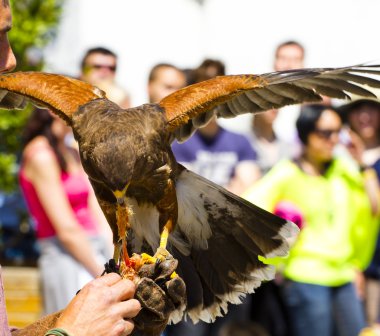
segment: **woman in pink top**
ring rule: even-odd
[[[105,239],[100,236],[99,224],[103,224],[104,231],[107,230],[110,238],[111,232],[97,204],[87,177],[82,169],[77,150],[65,143],[70,130],[61,120],[45,109],[35,109],[32,114],[24,133],[24,148],[19,178],[21,187],[31,215],[36,224],[36,231],[41,253],[39,260],[43,289],[45,313],[51,313],[65,307],[81,287],[93,277],[99,276],[103,270],[103,265],[107,257]]]

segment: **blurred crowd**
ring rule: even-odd
[[[249,134],[233,132],[213,118],[184,143],[173,142],[172,148],[176,159],[187,168],[223,186],[230,191],[298,225],[301,230],[286,259],[265,260],[277,266],[276,278],[242,299],[242,304],[228,306],[228,313],[211,324],[201,322],[194,324],[188,320],[166,327],[165,336],[249,336],[359,335],[380,325],[380,241],[378,237],[380,206],[380,99],[355,97],[350,101],[336,101],[325,97],[321,102],[266,111],[252,117]],[[23,133],[23,151],[20,163],[19,181],[22,198],[0,196],[0,217],[2,246],[1,265],[20,264],[32,256],[37,260],[41,275],[45,313],[51,313],[65,307],[82,285],[102,272],[104,262],[111,257],[112,245],[111,233],[80,163],[78,150],[71,131],[62,121],[47,110],[36,108],[32,113]],[[195,69],[181,69],[173,64],[159,63],[152,68],[147,79],[147,92],[150,103],[154,103],[182,87],[227,74],[225,65],[221,59],[206,59]],[[103,89],[109,98],[124,108],[131,107],[131,96],[116,80],[118,58],[114,52],[103,47],[88,49],[81,61],[81,72],[77,77]],[[286,41],[276,48],[273,59],[273,71],[291,70],[304,67],[305,49],[298,41]],[[28,222],[19,206],[29,214],[32,232],[22,235],[22,223]]]

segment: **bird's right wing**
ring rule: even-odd
[[[41,105],[50,109],[63,119],[71,126],[71,117],[73,113],[77,111],[79,107],[94,99],[105,98],[105,93],[99,89],[85,82],[69,77],[61,75],[39,72],[17,72],[0,75],[0,108],[22,108],[25,104],[27,98],[37,105]]]
[[[380,81],[371,77],[371,75],[380,75],[380,65],[359,65],[350,67],[334,68],[319,68],[301,69],[268,73],[260,75],[237,75],[221,76],[186,87],[173,93],[162,99],[159,103],[166,116],[169,130],[174,134],[178,141],[185,141],[194,131],[207,123],[212,116],[231,118],[244,113],[255,113],[298,103],[320,101],[322,95],[342,99],[350,99],[349,93],[365,97],[376,97],[368,88],[380,88]]]

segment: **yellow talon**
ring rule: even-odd
[[[156,263],[157,259],[158,258],[153,257],[146,253],[142,253],[141,256],[143,264],[152,264]]]

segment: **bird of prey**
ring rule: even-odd
[[[289,249],[288,240],[295,236],[298,230],[295,225],[252,204],[188,170],[176,162],[170,147],[173,140],[185,141],[198,128],[206,124],[213,116],[229,118],[245,113],[255,113],[287,105],[321,100],[321,95],[344,99],[350,98],[349,93],[365,96],[374,96],[370,88],[380,88],[380,82],[372,77],[380,74],[380,66],[358,65],[353,67],[302,69],[256,75],[231,75],[218,77],[180,89],[155,104],[147,104],[125,110],[107,99],[104,93],[95,87],[72,78],[48,73],[13,73],[0,76],[0,96],[5,106],[9,101],[22,106],[25,97],[52,110],[70,125],[78,143],[83,166],[89,177],[100,205],[113,231],[115,247],[115,261],[133,270],[138,262],[131,254],[144,252],[141,263],[163,260],[169,251],[178,261],[177,273],[185,281],[187,289],[187,313],[193,321],[212,321],[226,311],[228,302],[239,303],[244,294],[253,292],[262,282],[273,278],[273,269],[258,257],[286,256]]]

